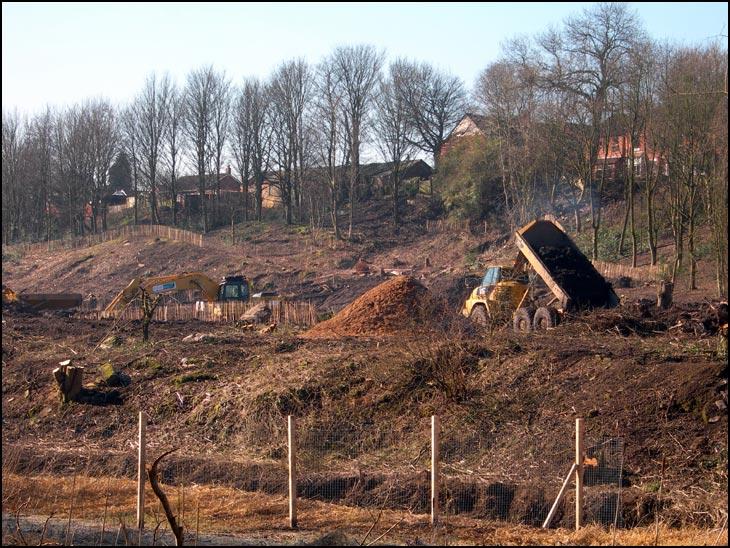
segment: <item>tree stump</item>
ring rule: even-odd
[[[673,283],[666,281],[662,281],[657,295],[657,307],[665,310],[671,307],[673,298]]]
[[[70,365],[71,360],[66,360],[60,363],[60,367],[53,370],[53,375],[58,385],[60,400],[65,403],[76,400],[81,391],[83,382],[83,373],[84,367]]]

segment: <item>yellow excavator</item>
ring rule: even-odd
[[[102,317],[113,316],[115,312],[133,300],[143,290],[151,295],[156,295],[187,290],[200,290],[205,301],[236,301],[245,302],[250,301],[252,285],[243,275],[227,276],[220,282],[215,281],[205,274],[200,272],[191,272],[173,275],[145,278],[134,278],[111,302],[103,311]]]
[[[568,236],[560,224],[550,220],[537,220],[526,225],[514,233],[519,253],[512,265],[489,266],[480,284],[475,288],[464,303],[462,314],[483,325],[487,324],[488,320],[496,321],[507,320],[511,316],[514,330],[518,332],[540,331],[555,327],[566,312],[604,307],[611,308],[619,305],[619,299],[611,286]],[[536,286],[541,278],[547,290]]]

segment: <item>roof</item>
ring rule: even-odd
[[[197,192],[199,179],[197,175],[188,175],[176,179],[176,189],[178,193],[185,192]],[[220,174],[221,190],[232,191],[240,191],[241,182],[231,174],[223,173]],[[217,181],[214,174],[205,175],[205,186],[207,190],[212,190],[216,188]]]
[[[401,162],[400,171],[407,176],[416,177],[431,177],[432,169],[427,163],[422,160],[411,160]],[[366,179],[379,176],[389,176],[393,170],[394,162],[387,162],[383,163],[376,163],[360,164],[360,171],[361,176]],[[326,168],[320,167],[311,167],[307,169],[307,175],[311,178],[326,177]],[[276,171],[269,171],[264,174],[264,183],[278,184],[280,181],[280,172]],[[336,169],[341,170],[350,166],[340,165]],[[251,183],[255,182],[253,176],[250,180]]]
[[[412,177],[430,177],[433,170],[427,163],[422,160],[411,160],[401,162],[399,170],[402,175],[407,178]],[[377,163],[365,164],[360,167],[361,174],[364,178],[381,177],[386,177],[391,175],[394,169],[395,162],[387,162],[385,163]]]

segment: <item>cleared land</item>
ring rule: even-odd
[[[150,344],[142,344],[139,323],[81,320],[50,314],[39,316],[3,313],[3,512],[46,517],[52,512],[67,515],[73,491],[75,520],[100,522],[107,499],[109,525],[116,533],[120,516],[131,526],[134,503],[135,449],[137,410],[149,413],[148,448],[152,457],[171,447],[181,448],[165,461],[163,479],[174,502],[183,483],[186,530],[195,530],[195,507],[200,507],[200,535],[226,533],[277,542],[313,541],[335,530],[358,543],[383,510],[368,542],[395,526],[380,542],[545,543],[653,543],[658,520],[660,543],[727,543],[727,412],[715,403],[727,397],[727,361],[717,354],[718,338],[703,328],[713,286],[709,274],[696,293],[677,288],[675,308],[662,312],[633,304],[656,293],[653,283],[617,290],[625,304],[621,309],[577,315],[548,334],[525,336],[506,330],[484,333],[457,317],[474,257],[497,262],[515,252],[500,234],[426,233],[415,220],[396,240],[364,234],[378,244],[335,244],[310,232],[278,227],[240,229],[246,245],[205,249],[163,240],[144,239],[106,243],[86,249],[3,259],[3,282],[17,290],[80,291],[108,300],[135,275],[195,269],[219,275],[234,271],[248,274],[262,290],[268,283],[284,293],[312,299],[324,311],[343,312],[330,320],[338,329],[326,331],[324,322],[309,334],[284,326],[264,335],[228,325],[189,322],[152,324]],[[610,525],[573,533],[563,529],[543,531],[527,525],[570,463],[575,417],[585,417],[588,439],[620,438],[624,444],[619,528],[615,540]],[[447,508],[446,526],[433,532],[427,524],[429,416],[440,415],[453,505]],[[288,414],[297,415],[302,438],[300,537],[286,533],[286,420]],[[64,358],[86,367],[83,401],[60,406],[50,371]],[[497,482],[511,489],[502,520],[495,520],[491,507],[469,501],[465,493],[474,492],[478,502]],[[409,270],[415,281],[391,280],[392,293],[380,287],[369,298],[365,292],[382,283],[379,267]],[[130,384],[110,387],[101,381],[100,367],[107,362],[130,378]],[[184,336],[201,332],[211,335],[198,343],[183,342]],[[370,275],[355,272],[357,258],[370,263]],[[555,524],[569,528],[571,518],[566,509]],[[588,515],[597,515],[599,507],[589,500]],[[154,499],[148,517],[154,529]]]

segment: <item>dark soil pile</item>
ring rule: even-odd
[[[544,246],[539,248],[538,252],[541,259],[557,283],[566,291],[573,301],[574,305],[580,308],[594,308],[607,306],[610,299],[610,286],[585,256],[576,249],[570,246],[556,247]]]
[[[358,298],[332,318],[315,326],[304,334],[304,337],[319,338],[350,336],[386,336],[396,334],[428,321],[424,308],[429,305],[428,290],[411,276],[398,276],[375,287]]]

